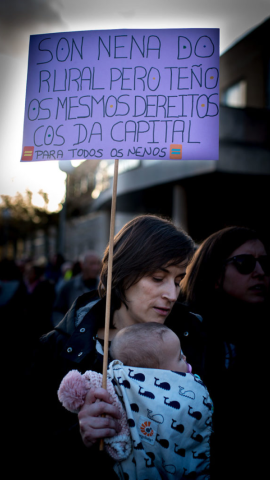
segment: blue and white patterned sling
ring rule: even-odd
[[[116,463],[115,470],[119,477],[124,480],[153,480],[206,479],[210,478],[209,470],[210,462],[210,438],[212,431],[212,421],[213,405],[207,389],[199,377],[190,373],[180,373],[157,369],[138,368],[125,366],[116,359],[108,367],[108,377],[112,382],[118,396],[124,405],[130,429],[133,447],[131,453],[127,459]]]

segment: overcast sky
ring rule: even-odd
[[[46,190],[50,188],[56,192],[55,202],[61,201],[64,174],[58,169],[58,162],[47,162],[28,164],[20,164],[28,54],[29,36],[33,34],[50,33],[60,31],[68,31],[100,29],[136,28],[220,28],[220,50],[221,54],[240,38],[270,16],[270,0],[133,0],[0,0],[0,166],[0,194],[15,194],[17,190],[23,192],[27,187]]]

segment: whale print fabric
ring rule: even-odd
[[[126,460],[116,463],[115,470],[121,480],[149,480],[210,479],[210,438],[212,431],[212,422],[213,404],[206,387],[198,376],[190,373],[182,373],[156,369],[137,368],[125,366],[116,359],[109,365],[108,377],[112,382],[119,397],[125,407],[133,445],[132,452]]]

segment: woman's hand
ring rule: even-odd
[[[86,447],[90,447],[99,439],[108,437],[112,437],[120,431],[120,427],[117,420],[121,418],[118,409],[113,404],[112,406],[113,401],[108,391],[102,388],[96,388],[94,389],[90,389],[86,396],[85,402],[78,415],[81,436]]]

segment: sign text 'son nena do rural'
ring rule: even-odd
[[[113,30],[70,32],[30,36],[30,43],[23,144],[22,161],[89,159],[150,159],[217,160],[219,151],[219,29],[165,29],[161,30]]]

